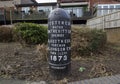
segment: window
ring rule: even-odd
[[[22,11],[24,11],[27,15],[29,13],[30,7],[22,7]]]
[[[98,10],[97,12],[97,16],[101,16],[102,14],[102,10]]]
[[[102,7],[103,6],[98,6],[98,9],[101,9]]]
[[[72,12],[72,8],[64,8],[70,15]]]
[[[114,5],[110,5],[109,9],[110,7],[110,9],[114,9]]]
[[[109,9],[109,13],[115,12],[114,11],[114,5],[110,5]]]
[[[119,9],[120,9],[120,5],[116,5],[116,8]]]
[[[108,6],[103,6],[103,15],[108,14],[109,13]]]
[[[76,17],[82,17],[83,15],[83,7],[71,7],[67,8],[63,8],[71,15],[69,16]]]
[[[108,9],[108,6],[103,6],[103,9]]]
[[[77,10],[77,17],[82,17],[83,15],[83,8],[81,7],[79,8],[77,8],[76,12]]]
[[[52,12],[52,6],[40,6],[36,9],[41,13],[44,14],[44,12],[47,17],[49,14],[51,10]]]

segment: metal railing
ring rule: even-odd
[[[38,11],[30,11],[26,13],[24,11],[20,11],[16,10],[18,11],[12,10],[5,10],[4,14],[0,15],[0,21],[11,21],[11,23],[12,25],[12,21],[17,20],[47,20],[49,13],[50,12],[46,12],[42,11],[44,12]],[[92,13],[87,11],[83,11],[83,15],[79,17],[75,16],[72,15],[71,18],[71,20],[86,20],[92,17],[91,16]]]
[[[13,20],[36,20],[43,19],[47,19],[48,15],[46,13],[42,12],[36,12],[38,11],[30,12],[26,13],[22,11],[13,11],[12,14],[13,12],[12,16]]]

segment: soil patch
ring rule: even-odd
[[[48,62],[43,60],[43,61],[41,60],[40,53],[37,52],[36,47],[36,46],[23,47],[18,43],[0,43],[0,77],[9,79],[10,78],[24,80],[41,81],[39,80],[46,81],[51,84],[58,82],[58,81],[55,81],[49,74],[49,69]],[[69,82],[77,81],[87,79],[99,77],[108,76],[118,74],[120,74],[120,46],[117,45],[117,46],[109,44],[105,49],[101,51],[97,54],[91,56],[77,57],[72,59],[71,66],[71,74],[70,74],[62,80],[59,81],[59,83],[60,84],[64,82],[66,83]],[[82,71],[79,69],[84,68]]]

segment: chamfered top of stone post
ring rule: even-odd
[[[60,8],[57,8],[53,10],[49,15],[48,19],[51,20],[57,20],[55,19],[59,20],[57,19],[62,20],[70,20],[70,16],[64,9]]]

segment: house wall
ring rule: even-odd
[[[108,14],[115,12],[120,11],[120,4],[100,4],[96,5],[96,7],[97,11],[95,15],[96,16],[100,16]]]
[[[120,5],[120,2],[116,1],[118,0],[89,0],[89,6],[91,11],[94,12],[94,9],[95,5],[100,4],[118,4],[118,2]]]
[[[90,4],[90,8],[91,7],[95,4],[96,4],[105,3],[103,4],[111,3],[111,4],[116,2],[114,1],[116,0],[89,0]]]

